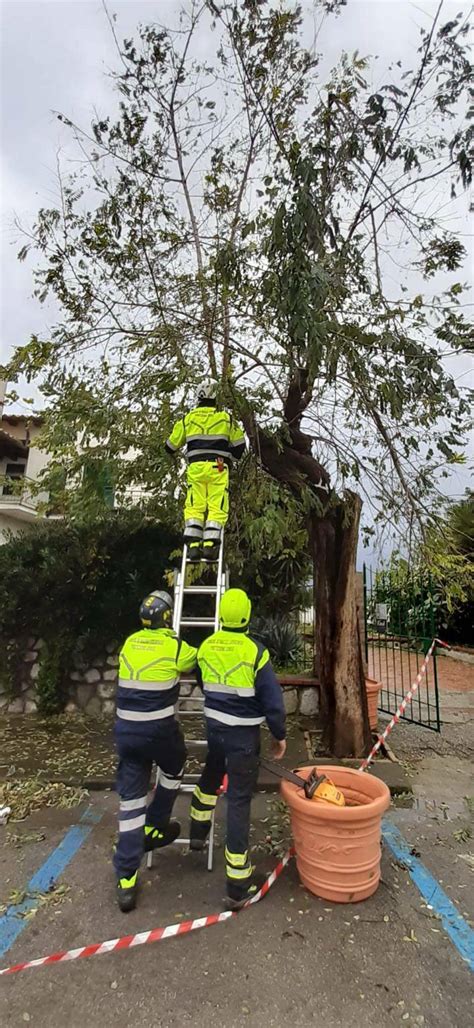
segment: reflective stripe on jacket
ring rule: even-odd
[[[130,722],[134,731],[141,728],[149,730],[157,722],[166,718],[173,717],[179,693],[179,673],[193,669],[196,663],[196,649],[180,641],[173,630],[163,628],[159,629],[143,629],[128,637],[120,653],[119,676],[117,695],[117,717],[122,723]]]
[[[215,461],[219,458],[229,465],[233,459],[240,459],[245,449],[245,438],[242,430],[227,411],[219,411],[212,407],[200,406],[187,413],[181,420],[176,423],[166,444],[167,450],[173,453],[185,445],[187,462],[204,461]]]
[[[245,633],[237,630],[221,629],[203,642],[198,652],[198,677],[202,684],[205,700],[204,712],[207,718],[228,726],[247,726],[260,725],[265,719],[273,736],[278,739],[285,738],[285,714],[282,691],[271,666],[268,650]]]

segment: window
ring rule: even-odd
[[[8,496],[18,491],[13,487],[13,482],[22,480],[25,474],[26,462],[18,463],[20,462],[11,462],[6,464],[5,469],[5,477],[7,481],[4,482],[2,492],[4,496]],[[8,478],[11,480],[12,484],[8,483]]]

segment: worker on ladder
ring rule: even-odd
[[[143,628],[126,639],[120,654],[115,733],[118,756],[117,789],[120,797],[119,834],[114,856],[114,865],[117,876],[117,895],[120,908],[125,913],[135,908],[138,885],[138,871],[144,851],[150,851],[173,843],[180,833],[180,823],[169,819],[183,774],[186,752],[182,731],[174,716],[179,690],[179,674],[194,669],[197,650],[181,641],[170,627],[173,601],[167,592],[155,591],[145,598],[140,608],[139,615]],[[147,808],[147,797],[153,761],[159,770],[153,799]]]
[[[217,382],[206,381],[197,388],[197,399],[198,405],[176,423],[165,445],[168,452],[173,454],[185,445],[187,461],[187,491],[184,513],[185,524],[184,541],[188,546],[191,562],[198,562],[202,559],[211,563],[218,560],[222,531],[228,519],[229,468],[234,459],[239,460],[245,451],[245,439],[243,431],[227,411],[216,410]]]
[[[223,595],[219,610],[221,628],[203,642],[198,651],[197,679],[203,689],[208,745],[208,752],[204,769],[194,792],[191,809],[190,847],[193,851],[202,849],[210,829],[218,792],[224,775],[228,775],[226,850],[227,908],[238,909],[257,892],[266,876],[256,874],[249,857],[249,839],[251,798],[257,782],[260,744],[260,726],[265,720],[273,738],[274,757],[281,759],[285,752],[285,713],[282,691],[271,665],[268,650],[249,635],[251,603],[246,593],[239,589],[229,589]]]

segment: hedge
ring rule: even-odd
[[[110,511],[91,522],[43,522],[0,547],[0,643],[3,655],[0,671],[3,680],[14,692],[19,662],[31,636],[43,639],[38,686],[39,707],[45,714],[61,709],[64,699],[64,688],[73,654],[83,653],[84,658],[111,642],[119,642],[137,626],[137,612],[141,599],[154,588],[169,588],[164,577],[170,566],[170,555],[180,543],[180,537],[158,524],[146,520],[140,513]]]

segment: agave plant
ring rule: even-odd
[[[293,624],[285,619],[275,617],[255,618],[251,625],[251,633],[253,637],[260,641],[268,648],[272,662],[279,668],[286,668],[292,666],[297,666],[302,663],[304,650],[301,637]]]

